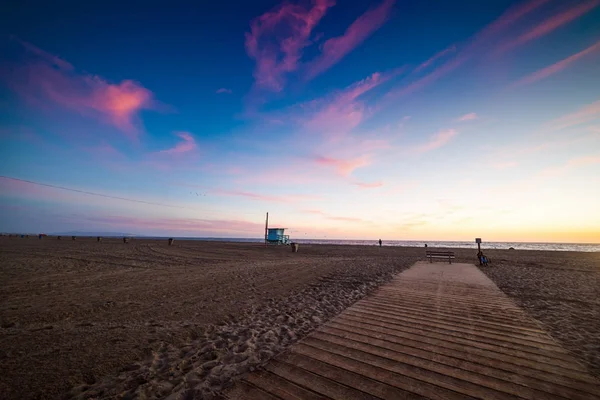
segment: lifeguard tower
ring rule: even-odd
[[[272,244],[290,244],[289,235],[285,235],[285,229],[287,228],[268,228],[266,242]]]

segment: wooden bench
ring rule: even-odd
[[[429,260],[431,264],[433,258],[448,259],[449,263],[452,264],[452,259],[455,259],[454,252],[450,251],[428,251],[430,250],[426,251],[426,255],[429,259]]]

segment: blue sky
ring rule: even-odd
[[[180,2],[169,5],[104,2],[100,4],[27,2],[4,9],[0,18],[0,191],[0,231],[54,232],[63,230],[118,231],[155,235],[261,237],[264,213],[269,210],[273,223],[286,226],[301,237],[469,240],[479,235],[489,240],[600,242],[600,213],[595,205],[600,199],[600,0],[566,1],[551,0],[464,2],[292,0],[228,3]]]

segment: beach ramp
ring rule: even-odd
[[[229,399],[468,399],[600,399],[600,384],[573,357],[548,335],[538,323],[517,306],[474,265],[422,262],[415,265],[397,276],[370,296],[356,303],[256,371],[247,375],[224,395]]]

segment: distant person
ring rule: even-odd
[[[426,248],[429,246],[426,244],[423,246]]]
[[[380,238],[378,242],[379,243],[379,247],[382,247],[382,241]]]
[[[488,257],[483,254],[483,252],[479,251],[478,254],[478,256],[480,264],[481,265],[487,266],[489,261]]]

